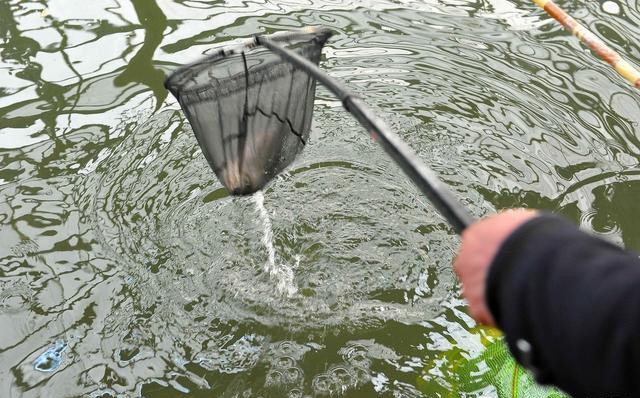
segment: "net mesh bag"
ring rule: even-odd
[[[425,375],[419,378],[417,383],[420,390],[430,396],[434,396],[451,398],[458,397],[484,397],[488,395],[479,392],[493,389],[499,398],[571,398],[557,388],[539,385],[530,373],[517,363],[509,351],[504,338],[492,332],[476,330],[480,334],[484,349],[477,355],[473,356],[457,347],[442,353],[425,367]]]
[[[200,146],[208,162],[222,184],[233,194],[250,194],[264,187],[267,182],[289,165],[304,146],[309,136],[316,87],[315,80],[302,70],[296,68],[269,50],[256,44],[256,40],[250,40],[244,44],[223,48],[212,55],[177,70],[166,80],[166,86],[178,100],[191,125]],[[285,32],[266,36],[318,65],[322,49],[330,34],[328,30],[319,28],[296,32]]]
[[[472,374],[485,367],[485,371],[479,378],[479,382],[493,385],[496,389],[499,397],[520,398],[569,398],[566,394],[555,388],[537,384],[531,374],[525,369],[517,363],[511,355],[503,338],[501,338],[488,345],[483,353],[477,359],[467,362],[462,368],[462,375],[469,375],[462,380],[467,380],[471,381]]]

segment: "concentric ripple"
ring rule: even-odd
[[[304,164],[305,155],[292,169],[255,198],[231,198],[215,181],[180,113],[166,110],[143,123],[84,179],[76,187],[76,200],[104,246],[112,249],[142,306],[161,306],[190,322],[199,317],[256,321],[268,326],[286,326],[291,330],[333,327],[348,328],[370,324],[387,317],[418,320],[423,319],[431,308],[426,297],[441,296],[448,288],[446,282],[439,286],[439,292],[417,293],[412,286],[430,266],[437,267],[437,257],[431,255],[430,240],[449,248],[453,240],[447,227],[442,230],[438,216],[429,212],[419,195],[391,182],[389,172],[362,164],[340,161]],[[427,228],[429,217],[438,223],[426,241],[422,229]],[[369,195],[371,191],[385,193],[384,201]],[[342,206],[348,200],[349,208]]]

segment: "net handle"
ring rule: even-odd
[[[279,44],[270,38],[263,36],[254,36],[256,44],[263,45],[286,61],[305,71],[322,84],[340,99],[345,109],[353,115],[370,133],[373,139],[379,142],[385,150],[433,204],[440,213],[452,226],[459,235],[475,220],[467,208],[462,205],[453,194],[419,158],[411,148],[397,135],[391,131],[381,119],[377,118],[364,102],[352,94],[337,80],[328,75],[317,66],[305,58]]]

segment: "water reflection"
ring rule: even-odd
[[[3,2],[0,6],[0,17],[3,27],[2,37],[3,43],[0,53],[3,63],[8,66],[9,75],[21,80],[19,84],[23,87],[8,87],[17,91],[26,90],[25,84],[27,84],[28,90],[44,100],[47,105],[35,117],[26,117],[22,115],[12,118],[7,118],[6,115],[16,108],[16,103],[2,108],[2,119],[0,119],[0,126],[3,130],[7,128],[30,130],[29,132],[32,139],[37,139],[38,134],[56,141],[55,136],[56,128],[55,115],[61,110],[63,99],[61,95],[63,88],[59,85],[48,81],[42,78],[43,67],[35,62],[34,58],[38,52],[42,50],[39,43],[32,38],[25,36],[18,26],[17,19],[18,15],[23,18],[31,12],[22,8],[20,3],[14,4]],[[2,131],[0,137],[5,141],[12,142],[12,137]],[[32,130],[28,127],[37,127]],[[10,133],[16,134],[17,130]],[[12,64],[19,67],[11,67]]]
[[[443,395],[448,389],[439,370],[447,369],[446,354],[453,347],[476,356],[480,337],[464,310],[449,264],[458,240],[449,227],[325,90],[319,90],[309,145],[291,169],[270,185],[264,195],[264,209],[271,221],[272,252],[261,243],[264,229],[253,201],[230,198],[211,174],[183,117],[162,89],[162,73],[234,39],[257,32],[320,24],[336,30],[321,66],[362,95],[399,132],[479,216],[510,205],[543,208],[565,214],[588,230],[637,250],[640,233],[632,221],[637,209],[639,101],[635,92],[528,1],[370,1],[365,8],[360,2],[184,1],[98,1],[71,6],[63,2],[0,1],[0,324],[0,364],[9,372],[0,379],[1,396],[119,396],[327,396],[420,396],[420,389]],[[572,3],[567,8],[637,64],[640,47],[624,38],[636,37],[639,18],[632,2],[615,2],[619,7]],[[263,267],[273,253],[274,264],[292,270],[292,298],[278,292],[277,283]],[[58,352],[62,361],[53,373],[36,370],[39,357],[47,370]]]
[[[167,91],[164,88],[165,72],[154,67],[153,60],[154,53],[162,41],[164,32],[168,25],[166,16],[158,6],[155,1],[143,0],[131,0],[138,18],[145,31],[144,43],[122,72],[114,80],[116,87],[123,87],[130,83],[140,83],[149,87],[156,98],[156,109],[159,109],[167,95]]]

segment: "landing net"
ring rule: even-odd
[[[308,140],[312,116],[316,85],[315,80],[308,74],[257,43],[255,38],[235,46],[226,47],[199,61],[179,69],[166,80],[166,86],[178,100],[193,129],[203,153],[222,184],[233,194],[247,195],[257,191],[292,162]],[[318,65],[322,49],[330,34],[328,30],[319,28],[295,32],[281,32],[267,37]]]

